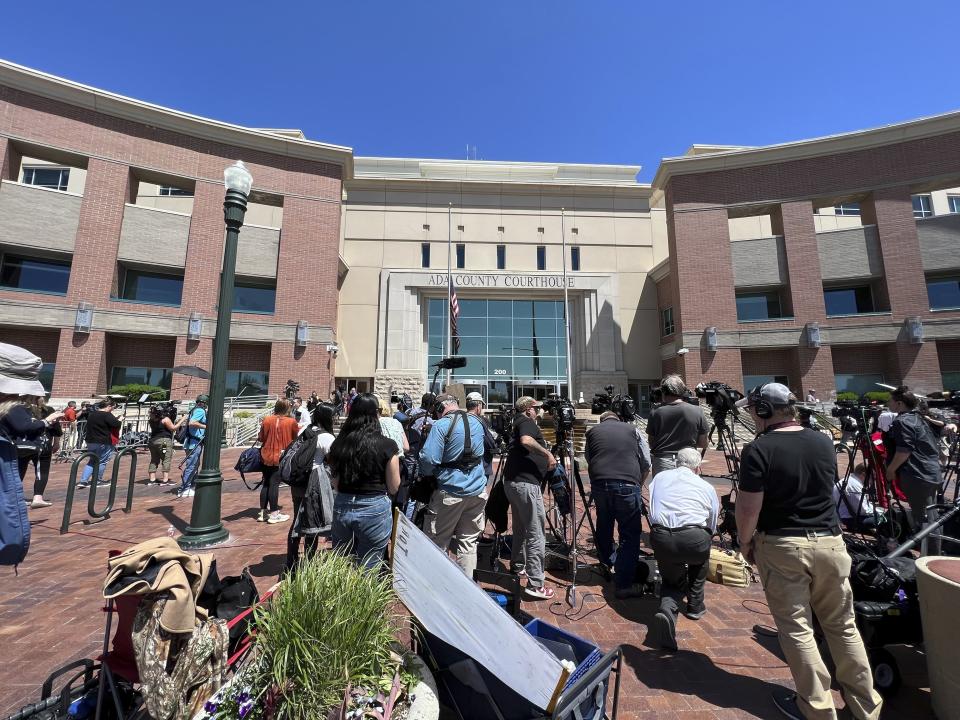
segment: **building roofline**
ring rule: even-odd
[[[311,161],[334,163],[344,167],[344,180],[353,176],[353,148],[282,135],[275,131],[253,129],[168,108],[89,86],[0,59],[0,85],[108,115],[192,136],[254,150]]]
[[[356,156],[354,180],[382,180],[389,181],[485,183],[555,186],[583,186],[649,189],[650,185],[638,183],[636,177],[641,169],[640,165],[626,165],[469,160]]]
[[[648,277],[655,282],[659,282],[669,276],[670,272],[670,268],[669,257],[666,257],[648,270]]]
[[[776,163],[861,150],[960,131],[960,110],[861,130],[759,147],[725,150],[704,154],[664,158],[661,162],[652,183],[655,193],[663,192],[670,178],[675,175],[702,173]]]

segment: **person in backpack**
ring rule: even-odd
[[[306,556],[311,556],[316,552],[320,533],[328,529],[332,523],[333,497],[329,474],[325,463],[326,457],[334,440],[333,427],[335,408],[330,404],[318,403],[313,411],[311,429],[317,432],[312,468],[307,485],[291,484],[294,520],[288,533],[286,571],[292,571],[299,561],[301,537],[304,542]]]
[[[422,395],[420,407],[413,410],[407,415],[406,430],[410,449],[418,455],[433,423],[431,412],[437,395],[429,392]]]
[[[150,483],[157,483],[156,474],[159,469],[162,473],[162,479],[158,484],[165,485],[171,483],[169,473],[174,450],[174,435],[179,428],[186,420],[186,414],[175,423],[170,416],[173,406],[167,406],[153,405],[150,410],[148,421],[150,436],[148,447],[150,454],[150,461],[148,469]]]
[[[207,405],[209,401],[208,395],[202,394],[197,396],[195,406],[188,412],[183,447],[187,457],[183,462],[183,472],[181,484],[177,494],[178,498],[194,496],[196,478],[201,456],[207,421]]]
[[[260,511],[257,518],[258,522],[279,523],[291,519],[288,515],[279,512],[279,491],[280,477],[278,473],[280,458],[285,449],[297,438],[299,427],[297,421],[290,415],[291,407],[290,401],[282,398],[275,403],[273,414],[263,419],[257,440],[261,443],[262,473],[262,482],[260,490]]]
[[[381,433],[378,419],[379,405],[375,394],[363,393],[354,397],[349,414],[327,457],[336,491],[331,532],[334,548],[348,550],[355,559],[368,568],[374,568],[382,563],[393,525],[391,495],[395,495],[400,487],[399,462],[395,442]]]
[[[433,493],[426,511],[424,526],[425,532],[445,553],[453,540],[458,563],[466,575],[472,579],[477,564],[476,545],[484,525],[484,510],[487,498],[486,486],[487,480],[483,465],[485,427],[478,416],[460,410],[457,399],[451,395],[439,395],[436,400],[433,413],[437,418],[419,454],[421,474],[436,478],[437,488]]]

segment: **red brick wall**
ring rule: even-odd
[[[243,343],[231,342],[229,347],[228,370],[235,371],[257,371],[270,372],[271,353],[270,344],[262,343]]]
[[[796,349],[796,366],[799,377],[800,386],[804,399],[808,390],[813,389],[817,391],[818,397],[822,400],[829,400],[835,387],[833,352],[834,348],[827,346],[816,348],[801,346]]]
[[[109,367],[106,369],[109,375],[113,366],[134,367],[148,367],[169,368],[174,366],[176,338],[170,337],[135,336],[107,334],[106,343],[106,354]]]
[[[788,379],[788,385],[799,397],[799,379],[797,371],[797,365],[796,350],[787,348],[751,350],[741,350],[742,375],[785,375]],[[740,388],[745,390],[750,388]]]
[[[832,347],[832,358],[834,373],[839,374],[883,374],[889,383],[892,370],[896,375],[896,368],[891,366],[890,360],[893,355],[893,349],[891,345],[844,345]]]
[[[920,394],[927,394],[942,390],[942,379],[936,343],[930,341],[917,345],[903,343],[894,344],[895,353],[891,358],[891,367],[896,367],[897,377],[897,383],[890,384],[904,384]]]
[[[327,396],[331,389],[332,368],[329,354],[322,345],[312,344],[305,347],[295,347],[293,342],[287,343],[273,342],[270,361],[270,393],[282,394],[287,379],[292,379],[300,383],[302,392],[305,396],[315,389],[321,397]]]
[[[6,326],[0,328],[0,342],[15,345],[26,349],[39,357],[46,363],[56,363],[59,343],[60,330],[52,329],[48,330],[19,327]]]
[[[73,328],[65,328],[60,331],[60,337],[57,355],[58,360],[52,392],[52,396],[57,397],[73,396],[84,397],[106,392],[106,333],[94,330],[87,334],[73,332]]]
[[[738,389],[742,387],[742,368],[740,354],[740,350],[722,348],[715,352],[710,352],[697,348],[691,348],[689,353],[684,356],[684,370],[682,374],[687,385],[691,388],[701,382],[717,380],[726,383]]]
[[[788,270],[789,286],[783,296],[786,300],[785,312],[794,316],[799,323],[822,321],[825,317],[823,294],[819,290],[822,286],[822,281],[812,204],[809,200],[782,204],[771,216],[774,234],[783,235]]]

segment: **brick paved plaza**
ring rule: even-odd
[[[585,567],[578,576],[581,594],[590,593],[578,614],[565,605],[527,602],[523,609],[598,644],[605,651],[619,643],[624,649],[625,668],[619,716],[624,719],[697,720],[780,717],[769,698],[771,690],[792,685],[776,639],[754,631],[754,627],[771,625],[759,584],[743,590],[707,584],[708,615],[696,623],[681,616],[678,627],[679,653],[668,655],[645,645],[648,624],[657,606],[651,597],[623,601],[614,599],[612,589],[595,571]],[[96,655],[102,639],[101,587],[107,551],[167,533],[171,525],[179,532],[187,523],[191,506],[166,490],[145,485],[146,465],[142,456],[134,508],[130,516],[119,512],[106,521],[89,526],[81,524],[87,494],[79,493],[71,533],[58,535],[69,465],[55,465],[48,495],[54,507],[31,512],[33,540],[30,552],[18,575],[6,570],[0,596],[0,655],[7,670],[0,692],[0,718],[38,697],[40,684],[50,670],[72,659]],[[285,557],[286,526],[255,523],[257,494],[248,492],[232,469],[226,475],[223,498],[223,516],[232,538],[227,545],[214,549],[221,576],[235,574],[248,565],[262,592],[274,582]],[[905,683],[895,698],[888,700],[883,717],[912,719],[932,717],[923,654],[911,648],[895,648]],[[570,575],[552,574],[558,599],[563,597]],[[706,467],[719,473],[722,460],[715,452]],[[224,467],[232,467],[239,450],[224,452]],[[569,619],[553,613],[568,613]]]

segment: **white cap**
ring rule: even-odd
[[[466,397],[466,402],[477,402],[485,404],[485,401],[481,393],[477,392],[470,392]]]

